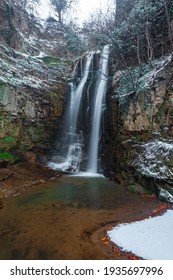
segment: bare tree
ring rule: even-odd
[[[164,3],[166,17],[168,28],[168,36],[170,43],[172,51],[173,49],[173,38],[171,26],[171,22],[169,12],[168,6],[169,4],[169,0],[162,0]]]
[[[148,19],[145,24],[145,34],[147,42],[147,51],[148,61],[151,61],[153,58],[153,50],[151,37],[149,29],[149,24]]]
[[[50,0],[50,1],[56,12],[58,16],[58,20],[61,25],[63,22],[63,13],[64,13],[70,8],[72,4],[75,0]]]

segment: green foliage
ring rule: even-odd
[[[72,27],[68,27],[67,29],[67,33],[66,37],[67,41],[67,47],[69,51],[76,55],[80,54],[84,52],[85,46],[83,41],[79,35],[78,32],[78,30],[76,30]]]
[[[53,67],[60,67],[60,66],[65,64],[70,65],[72,64],[72,60],[68,59],[61,59],[57,57],[51,56],[46,56],[42,58],[39,58],[46,64]]]
[[[7,152],[0,152],[0,159],[14,159],[14,157],[11,153]]]
[[[154,194],[151,190],[144,188],[144,194],[147,195],[153,195]]]
[[[127,189],[128,189],[129,192],[134,193],[148,195],[153,195],[153,192],[150,190],[145,188],[141,185],[135,184],[131,184],[133,185],[129,185]]]
[[[69,59],[63,59],[63,62],[68,65],[72,65],[73,61]]]
[[[7,137],[4,139],[7,144],[10,144],[11,143],[13,139],[11,137]]]
[[[42,58],[42,59],[45,64],[52,65],[56,65],[60,63],[60,59],[57,57],[50,56],[46,56]]]
[[[168,25],[166,17],[164,1],[143,0],[129,1],[123,0],[121,5],[125,4],[129,7],[124,11],[120,9],[121,18],[117,17],[118,18],[116,23],[117,27],[113,35],[114,38],[118,38],[118,43],[120,50],[123,54],[124,59],[128,59],[131,65],[132,61],[136,56],[136,63],[137,61],[137,50],[141,61],[148,61],[149,57],[148,52],[148,48],[151,47],[155,58],[159,57],[169,51],[171,47],[168,37]],[[173,1],[167,1],[168,5],[170,21],[173,17]],[[118,12],[118,3],[117,5],[117,14]],[[138,51],[137,48],[137,40],[138,42]]]
[[[169,116],[173,117],[173,108],[170,108],[169,111]],[[162,109],[162,113],[163,115],[163,111]]]
[[[164,116],[164,111],[163,107],[160,107],[158,110],[158,111],[155,115],[156,122],[160,124],[161,123]]]
[[[4,93],[4,87],[5,89],[4,83],[0,81],[0,101],[2,101]]]
[[[131,185],[128,187],[128,191],[132,193],[137,193],[137,189],[135,185]]]

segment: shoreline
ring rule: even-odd
[[[5,168],[1,168],[0,171],[0,208],[1,210],[3,204],[3,200],[11,196],[17,195],[23,192],[28,191],[29,191],[34,187],[41,184],[48,182],[54,181],[58,178],[62,176],[62,174],[58,171],[53,170],[43,165],[35,163],[29,162],[22,162]]]

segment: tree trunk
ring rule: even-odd
[[[145,32],[147,43],[147,51],[148,61],[151,61],[153,58],[153,50],[151,38],[149,30],[149,25],[148,20],[145,24]]]
[[[139,35],[137,35],[137,55],[138,61],[139,67],[141,63],[140,54],[140,42]]]
[[[170,42],[171,48],[172,51],[173,49],[173,39],[171,27],[171,23],[168,9],[168,2],[167,0],[163,0],[165,8],[166,20],[167,20],[168,30],[168,37]]]
[[[62,12],[60,11],[58,11],[58,20],[61,25],[62,23]]]

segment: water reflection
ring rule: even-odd
[[[56,182],[33,188],[30,192],[21,194],[21,195],[7,199],[5,206],[0,212],[0,259],[95,259],[105,259],[105,247],[96,246],[91,239],[91,235],[96,229],[101,228],[104,223],[108,224],[115,219],[117,214],[118,218],[128,216],[130,212],[136,212],[136,203],[141,203],[138,197],[134,203],[135,196],[130,197],[120,186],[103,178],[67,177],[61,178]]]
[[[41,189],[42,190],[35,191],[31,193],[25,194],[18,198],[16,198],[16,202],[19,206],[39,204],[54,203],[62,203],[75,207],[75,205],[80,204],[80,207],[83,207],[97,209],[110,209],[115,208],[115,203],[118,203],[116,196],[117,191],[119,190],[119,186],[114,183],[109,182],[106,178],[95,178],[73,177],[67,177],[60,179],[58,183],[54,183]]]

